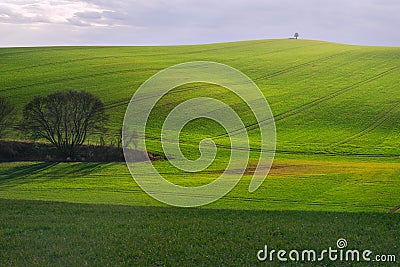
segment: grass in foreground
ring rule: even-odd
[[[340,238],[345,238],[348,243],[348,249],[371,250],[377,255],[394,255],[400,259],[398,237],[400,235],[399,214],[318,212],[312,211],[248,211],[238,210],[192,209],[75,204],[32,201],[8,200],[0,200],[0,266],[7,266],[128,266],[281,266],[277,261],[270,263],[257,261],[257,252],[267,244],[272,249],[298,250],[313,249],[318,251],[336,247],[336,241]],[[311,263],[298,262],[296,266],[370,266],[370,263],[325,262]],[[395,266],[394,262],[375,266]]]

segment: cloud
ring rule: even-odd
[[[30,1],[22,0],[11,1],[7,0],[0,4],[0,23],[15,24],[42,24],[46,23],[59,24],[70,24],[76,26],[110,26],[114,24],[112,19],[107,16],[111,11],[103,7],[87,1],[45,0],[34,0]]]
[[[74,21],[75,22],[78,22],[82,24],[82,26],[119,26],[123,25],[121,24],[124,19],[122,15],[117,12],[112,11],[108,10],[104,10],[102,11],[90,11],[80,12],[74,13],[73,17],[68,19],[69,22],[75,25]],[[78,26],[80,26],[79,23]]]
[[[1,5],[0,6],[0,23],[10,23],[29,24],[37,22],[38,23],[43,23],[50,22],[47,18],[39,14],[26,16],[17,10],[9,6]]]
[[[64,44],[77,45],[81,44],[106,45],[190,44],[254,39],[286,38],[298,31],[302,38],[371,45],[400,45],[400,33],[397,29],[400,24],[400,1],[395,0],[271,0],[113,0],[0,0],[0,23],[7,24],[7,27],[0,27],[0,35],[8,37],[0,40],[0,46],[41,44],[45,45]],[[25,38],[28,34],[32,39]]]

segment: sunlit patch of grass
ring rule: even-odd
[[[236,187],[225,197],[208,207],[214,208],[240,209],[295,210],[354,211],[374,211],[387,212],[398,204],[400,188],[400,164],[392,160],[356,158],[341,158],[321,156],[317,158],[305,156],[295,157],[278,157],[263,185],[255,193],[249,193],[247,188],[252,177],[252,167],[248,170]],[[5,198],[47,200],[87,203],[122,204],[129,205],[163,205],[145,194],[136,183],[123,163],[111,163],[107,164],[93,163],[39,163],[0,163],[0,197]],[[178,170],[165,161],[153,162],[165,178],[176,184],[184,186],[200,186],[209,183],[218,178],[225,168],[225,164],[216,164],[208,171],[196,173],[186,173]],[[138,163],[135,168],[139,171],[146,163]],[[232,179],[236,177],[237,173],[231,172]]]

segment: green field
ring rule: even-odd
[[[336,246],[336,241],[341,237],[346,237],[350,249],[369,249],[380,255],[392,255],[398,252],[398,240],[399,232],[398,221],[391,214],[377,213],[352,213],[301,211],[277,211],[188,209],[149,207],[135,207],[104,205],[89,205],[62,203],[0,200],[0,217],[2,241],[0,245],[0,262],[2,266],[16,265],[21,266],[80,266],[84,265],[95,266],[282,266],[277,261],[258,263],[256,253],[266,245],[276,249],[310,249],[321,250]],[[367,266],[372,264],[359,263],[331,262],[327,260],[315,263],[298,263],[297,266]],[[396,266],[394,262],[382,264],[381,266]]]
[[[136,184],[124,163],[73,163],[27,162],[0,163],[0,238],[0,265],[113,265],[166,266],[204,265],[249,266],[257,265],[256,253],[266,243],[287,249],[305,248],[316,249],[334,245],[337,239],[345,237],[352,248],[370,249],[380,253],[396,254],[399,260],[400,216],[396,209],[400,204],[400,48],[354,46],[307,40],[262,40],[208,45],[159,47],[74,47],[0,48],[0,93],[16,105],[17,114],[14,127],[7,134],[6,139],[27,139],[17,128],[23,106],[35,96],[68,89],[90,91],[105,101],[109,118],[106,144],[116,144],[128,102],[137,88],[150,77],[166,67],[190,61],[214,61],[232,66],[247,75],[257,84],[268,101],[275,117],[277,132],[277,153],[273,168],[260,189],[251,194],[247,190],[258,153],[259,133],[253,126],[256,121],[249,109],[239,98],[225,88],[202,84],[190,84],[177,88],[161,99],[152,113],[148,128],[149,138],[148,147],[151,152],[162,153],[159,129],[166,116],[176,105],[190,98],[203,96],[214,97],[228,104],[238,113],[248,130],[252,151],[247,173],[230,193],[218,201],[201,208],[193,209],[170,208],[146,195]],[[226,133],[218,124],[200,119],[186,125],[181,134],[181,147],[187,158],[196,159],[199,155],[198,142],[205,138],[214,138],[219,147],[216,161],[205,171],[193,174],[176,170],[166,161],[154,162],[156,168],[174,183],[189,186],[197,186],[211,182],[223,172],[229,158],[227,138],[215,138]],[[98,143],[98,137],[90,137],[89,143]]]

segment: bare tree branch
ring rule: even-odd
[[[67,157],[74,157],[77,148],[84,143],[89,131],[100,130],[104,130],[104,125],[107,119],[105,113],[104,103],[97,97],[87,92],[65,91],[51,94],[45,97],[36,97],[29,103],[25,106],[23,115],[24,119],[22,124],[24,129],[30,133],[32,138],[42,138],[46,139],[58,149],[60,153]]]

